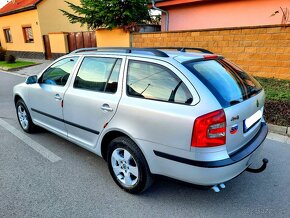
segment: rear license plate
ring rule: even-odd
[[[244,120],[244,132],[246,132],[250,129],[258,122],[259,122],[262,117],[262,112],[263,111],[259,110],[258,111],[248,118]]]

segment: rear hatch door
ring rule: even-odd
[[[207,86],[220,103],[225,112],[227,124],[226,133],[226,145],[228,153],[231,154],[241,148],[254,137],[259,130],[261,125],[265,98],[264,92],[260,84],[251,76],[229,61],[219,57],[215,59],[207,59],[196,61],[187,61],[184,65]]]

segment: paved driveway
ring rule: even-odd
[[[0,217],[276,217],[290,217],[290,167],[289,162],[290,158],[290,145],[267,139],[261,156],[269,159],[269,166],[266,171],[260,174],[251,174],[246,172],[237,178],[226,183],[227,188],[220,193],[214,193],[210,191],[196,189],[194,186],[162,178],[158,179],[151,189],[138,196],[130,195],[119,189],[110,177],[106,164],[102,159],[89,152],[46,131],[42,131],[37,134],[29,135],[22,132],[17,121],[12,100],[12,86],[24,80],[24,77],[0,73],[0,211]],[[53,161],[45,156],[46,152],[50,152],[60,159]]]

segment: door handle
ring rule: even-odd
[[[62,99],[59,94],[56,94],[54,97],[55,99],[61,101]]]
[[[102,110],[107,112],[111,112],[114,110],[107,104],[103,104],[101,108]]]

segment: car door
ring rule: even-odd
[[[39,79],[38,83],[31,85],[29,92],[29,97],[31,108],[32,117],[34,122],[39,125],[50,130],[51,131],[61,135],[66,136],[67,134],[63,120],[62,102],[65,91],[68,86],[70,78],[79,57],[66,57],[56,62],[46,69]]]
[[[181,72],[172,65],[163,61],[146,58],[128,57],[127,72],[123,86],[126,87],[118,108],[118,112],[114,120],[118,120],[118,124],[124,131],[129,133],[139,140],[149,141],[155,144],[171,146],[186,150],[189,150],[191,141],[194,116],[194,107],[199,101],[199,97],[193,87]]]
[[[100,134],[106,125],[112,118],[116,112],[119,101],[121,97],[121,79],[120,72],[123,72],[124,59],[111,56],[101,57],[99,56],[89,56],[84,57],[76,74],[74,81],[67,90],[64,97],[64,119],[69,139],[89,149],[95,147]]]

